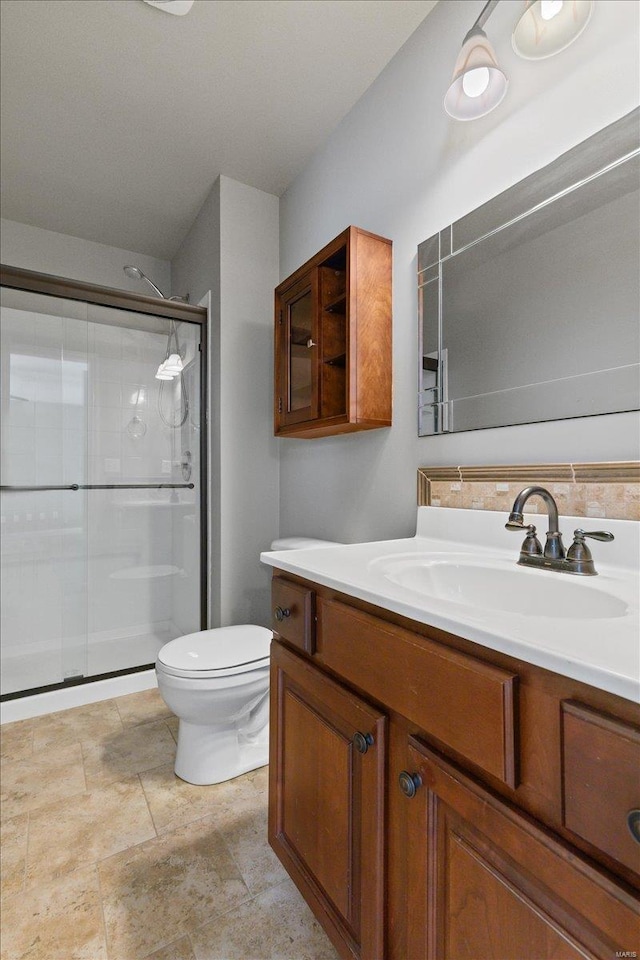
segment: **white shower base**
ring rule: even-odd
[[[64,675],[62,665],[77,664],[77,672],[90,677],[127,669],[144,664],[154,663],[158,652],[163,645],[180,633],[171,621],[130,628],[126,635],[115,630],[90,636],[85,651],[83,639],[68,640],[63,643],[31,645],[27,651],[19,647],[3,651],[2,676],[2,694],[11,693],[61,682]],[[132,689],[95,696],[103,689],[100,684],[132,679],[154,671],[143,671],[124,677],[71,686],[65,689],[35,694],[2,703],[2,722],[7,722],[6,710],[10,708],[11,719],[18,719],[110,697],[149,688],[149,681],[142,687],[137,680]],[[62,704],[40,709],[38,705],[53,704],[58,702]],[[67,702],[68,695],[73,694],[73,703]],[[16,709],[20,715],[13,715]]]
[[[0,724],[31,718],[59,711],[157,687],[155,670],[151,669],[114,678],[97,681],[24,697],[0,704]]]

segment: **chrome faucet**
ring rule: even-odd
[[[612,541],[615,535],[604,531],[587,532],[581,529],[575,530],[573,544],[566,553],[562,540],[562,536],[558,528],[559,524],[557,504],[549,491],[542,487],[534,485],[523,489],[517,496],[505,527],[510,530],[526,530],[526,536],[521,548],[518,564],[539,567],[579,575],[597,575],[591,553],[585,542],[586,537],[602,541]],[[537,537],[535,524],[524,526],[524,507],[529,498],[535,495],[540,496],[547,508],[548,528],[544,550]]]

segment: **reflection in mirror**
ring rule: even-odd
[[[640,299],[640,149],[637,130],[640,111],[636,110],[418,246],[420,337],[419,434],[423,435],[595,415],[637,409],[640,405],[640,329],[638,318]]]

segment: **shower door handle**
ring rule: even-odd
[[[98,489],[102,490],[113,489],[152,489],[156,490],[161,489],[194,489],[194,483],[189,483],[122,484],[82,484],[60,485],[20,486],[22,485],[0,485],[0,492],[22,492],[45,491],[68,491],[89,490]]]
[[[72,484],[70,485],[47,486],[13,485],[0,485],[0,491],[5,492],[17,492],[48,491],[76,491],[80,489],[79,484]]]
[[[152,490],[167,489],[194,489],[194,482],[188,483],[167,483],[145,484],[80,484],[78,489],[87,490],[129,489],[133,490],[154,489]]]

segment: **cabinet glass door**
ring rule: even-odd
[[[317,358],[316,284],[313,276],[296,285],[282,301],[284,336],[286,346],[285,365],[283,408],[284,422],[292,423],[314,418],[317,414]]]

